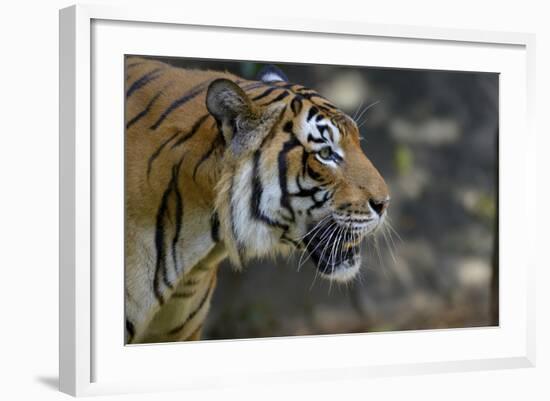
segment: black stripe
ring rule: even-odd
[[[303,188],[300,182],[300,177],[298,174],[296,177],[296,183],[298,187],[298,191],[294,193],[289,193],[290,196],[297,197],[312,197],[320,191],[323,189],[319,186],[315,186],[310,188]]]
[[[234,201],[233,203],[234,196],[235,174],[234,174],[231,181],[230,192],[230,221],[232,233],[233,237],[234,237],[239,258],[239,263],[242,264],[241,246],[242,246],[238,238],[237,233],[234,216]]]
[[[344,210],[352,206],[352,203],[346,202],[348,203],[344,203],[339,206],[338,205],[338,210]]]
[[[327,127],[329,134],[331,142],[334,143],[334,136],[332,127],[328,126]],[[340,156],[335,153],[336,154],[334,155],[339,157]]]
[[[306,168],[308,175],[313,179],[317,181],[322,182],[321,175],[312,169],[310,165],[308,164]]]
[[[295,116],[297,116],[300,112],[302,109],[302,96],[300,95],[296,95],[291,102],[291,108]]]
[[[338,108],[334,105],[329,102],[325,102],[324,101],[323,106],[327,107],[331,109],[338,110]]]
[[[283,129],[283,131],[288,133],[294,136],[293,129],[293,123],[292,121],[288,121],[284,124]]]
[[[135,62],[133,63],[127,64],[125,68],[127,69],[125,70],[127,70],[134,67],[145,64],[145,62]]]
[[[330,109],[321,105],[317,104],[317,107],[322,111],[328,114],[332,113],[333,111]]]
[[[181,133],[181,131],[177,131],[177,132],[160,145],[158,149],[151,155],[148,161],[147,177],[149,177],[152,168],[152,164],[155,159],[159,156],[163,148],[171,141],[177,136]]]
[[[277,83],[279,87],[292,90],[293,92],[301,88],[302,87],[294,83],[281,83],[284,81],[282,81],[277,82]]]
[[[309,154],[305,148],[305,147],[301,150],[303,150],[302,157],[302,175],[304,178],[306,174],[306,170]]]
[[[271,87],[269,88],[260,94],[251,99],[253,100],[251,101],[256,101],[268,96],[274,91],[281,88],[275,87]]]
[[[212,142],[210,147],[207,152],[205,152],[195,166],[193,173],[193,179],[195,182],[197,172],[202,163],[206,161],[212,154],[215,150],[217,148],[222,144],[223,137],[218,131],[218,133]]]
[[[130,343],[133,339],[135,335],[135,327],[133,323],[128,319],[125,320],[125,325],[127,333],[128,333],[128,337],[127,341]]]
[[[330,181],[328,181],[322,177],[322,176],[319,172],[315,171],[313,167],[308,163],[305,167],[305,173],[306,171],[308,177],[315,181],[317,181],[317,186],[320,187],[326,188]],[[315,158],[313,159],[317,162],[313,164],[314,168],[316,164],[322,164]]]
[[[264,92],[258,95],[251,100],[258,100],[270,94],[277,89],[286,89],[291,91],[297,97],[301,107],[301,101],[304,99],[310,100],[316,98],[320,99],[324,102],[321,104],[316,104],[317,108],[326,112],[330,112],[338,109],[325,98],[313,90],[296,84],[288,83],[282,84],[279,82],[268,83],[258,82],[252,82],[242,87],[243,90],[248,91],[262,87],[267,88]],[[295,115],[298,113],[295,108],[293,108]]]
[[[306,121],[309,122],[319,111],[318,107],[312,106],[308,112],[307,118]]]
[[[297,248],[300,248],[301,243],[289,237],[285,234],[284,233],[281,237],[281,241],[284,242],[290,243],[292,245]]]
[[[131,85],[126,94],[126,98],[128,99],[132,93],[133,93],[144,86],[148,83],[158,78],[162,75],[161,72],[164,68],[159,67],[147,73],[138,79]]]
[[[175,196],[176,203],[175,212],[175,231],[174,236],[172,242],[172,254],[175,272],[178,273],[179,272],[177,260],[177,255],[176,248],[180,233],[182,225],[183,211],[183,201],[178,185],[179,170],[183,161],[183,157],[178,164],[173,167],[173,188]]]
[[[278,155],[279,182],[281,193],[281,201],[280,199],[281,206],[289,211],[291,215],[291,221],[295,221],[295,215],[294,211],[291,206],[289,197],[288,188],[288,181],[287,174],[288,170],[287,161],[287,156],[290,151],[301,144],[293,134],[290,139],[284,143],[282,150],[281,150]]]
[[[171,148],[173,149],[181,145],[187,141],[189,139],[196,133],[203,123],[209,116],[209,114],[205,114],[197,120],[194,123],[190,131],[188,131],[185,135],[180,138],[173,144]]]
[[[349,218],[343,218],[343,221],[345,224],[350,223],[365,223],[371,220],[369,219],[364,219],[358,218],[360,219],[351,218],[351,217]],[[352,213],[356,211],[351,211]]]
[[[322,96],[314,90],[310,88],[304,87],[303,86],[295,87],[296,85],[293,86],[292,91],[297,94],[308,100],[316,98],[320,99],[324,103],[315,105],[320,109],[326,111],[330,111],[329,108],[333,109],[338,110],[336,106],[332,105],[326,98]]]
[[[325,144],[326,142],[326,140],[320,138],[316,138],[310,133],[309,132],[307,139],[308,142],[312,142],[320,144]]]
[[[332,156],[333,161],[339,164],[343,161],[343,159],[338,153],[334,152],[333,151]]]
[[[325,131],[328,131],[329,129],[328,125],[316,124],[316,126],[319,132],[323,138],[324,139],[327,141],[328,141],[327,137],[325,135]]]
[[[156,260],[156,264],[153,285],[154,293],[156,298],[160,305],[164,305],[164,300],[160,286],[159,276],[161,271],[165,271],[164,267],[165,263],[164,253],[164,219],[167,208],[169,194],[171,191],[171,181],[162,197],[161,203],[157,212],[155,236]]]
[[[219,133],[222,133],[222,123],[220,120],[213,116],[213,117],[215,121],[216,128]],[[225,139],[222,134],[222,142],[224,145],[225,146],[226,144]]]
[[[168,216],[169,210],[168,204],[171,193],[176,191],[178,171],[183,159],[181,159],[179,163],[173,167],[172,173],[172,177],[163,194],[156,218],[155,242],[156,254],[156,265],[153,286],[155,296],[161,305],[164,303],[164,300],[160,286],[159,277],[162,274],[163,283],[169,288],[173,288],[173,284],[168,280],[167,273],[167,269],[165,249],[165,219],[170,217]],[[176,221],[180,217],[176,216]],[[176,213],[178,208],[176,204]],[[180,229],[181,227],[181,219],[180,221]]]
[[[283,99],[289,95],[289,92],[285,91],[286,92],[283,92],[274,98],[269,101],[265,103],[261,104],[261,106],[266,106],[279,101]]]
[[[261,209],[261,199],[263,192],[263,188],[260,176],[260,170],[259,166],[260,162],[261,152],[262,151],[258,150],[254,153],[253,160],[252,189],[252,197],[250,206],[251,210],[251,215],[258,220],[263,222],[271,226],[277,227],[282,229],[286,232],[289,228],[288,225],[278,222],[265,215]]]
[[[156,101],[162,94],[166,87],[166,86],[158,92],[150,101],[146,106],[144,110],[143,110],[130,120],[126,125],[126,129],[130,128],[133,125],[146,115],[151,109],[153,105]]]
[[[335,106],[330,103],[327,99],[320,95],[316,92],[312,91],[307,93],[301,92],[300,93],[304,98],[313,102],[312,98],[313,99],[319,99],[323,102],[321,104],[317,103],[315,103],[316,107],[325,112],[330,113],[334,112],[334,110],[338,110]]]
[[[247,91],[255,89],[262,87],[270,87],[264,83],[260,82],[253,82],[243,86],[242,89],[245,91]]]
[[[202,281],[198,278],[196,277],[192,277],[184,281],[184,285],[189,286],[196,285],[200,283]]]
[[[211,222],[210,220],[211,226],[211,237],[214,242],[219,242],[220,238],[219,233],[220,226],[219,217],[217,213],[218,212],[214,212],[211,217]]]
[[[182,106],[187,102],[191,100],[204,91],[211,80],[209,80],[197,85],[187,92],[182,96],[174,101],[170,105],[161,115],[153,125],[151,125],[150,129],[153,130],[157,129],[164,120],[176,109]]]
[[[310,207],[307,210],[307,214],[310,215],[312,210],[317,209],[322,207],[333,197],[333,193],[327,191],[321,200],[322,201],[318,201],[313,197],[314,204]]]
[[[305,92],[300,92],[301,95],[305,98],[309,100],[316,98],[318,98],[325,102],[328,100],[316,92],[310,89],[307,89],[311,92],[303,93]],[[320,106],[318,103],[317,106]]]
[[[245,85],[244,85],[240,88],[246,91],[255,89],[262,86],[267,87],[267,84],[266,84],[262,82],[252,81],[254,82],[250,82]]]
[[[230,192],[230,200],[229,198],[230,204],[230,216],[232,232],[235,241],[238,241],[238,238],[235,224],[234,219],[234,205],[233,201],[234,189],[234,182],[236,173],[235,171],[231,181]]]
[[[195,291],[191,291],[189,292],[175,292],[172,296],[172,297],[179,298],[189,298],[193,296],[196,292]]]
[[[296,85],[298,86],[293,89],[301,94],[303,94],[305,92],[312,91],[312,89],[306,87],[301,85]]]
[[[181,331],[188,322],[195,317],[198,312],[202,309],[208,299],[209,296],[212,290],[212,286],[214,275],[205,294],[201,300],[199,304],[187,317],[184,321],[184,322],[169,331],[168,335],[173,335]]]

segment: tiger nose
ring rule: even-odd
[[[369,199],[369,205],[372,210],[380,216],[383,214],[389,205],[389,201],[390,201],[389,197],[382,200],[373,199]]]

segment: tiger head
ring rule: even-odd
[[[207,91],[206,102],[209,112],[214,116],[223,135],[226,145],[219,181],[216,187],[216,210],[219,216],[221,233],[230,260],[237,266],[252,258],[286,253],[294,248],[304,250],[312,259],[321,275],[332,280],[346,282],[355,276],[361,264],[360,244],[367,235],[374,232],[383,222],[390,199],[385,181],[361,149],[359,132],[356,123],[315,91],[302,86],[288,83],[285,76],[277,69],[272,67],[263,71],[258,82],[248,81],[239,85],[227,79],[218,79],[211,83]]]

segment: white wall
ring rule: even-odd
[[[2,118],[0,156],[0,215],[2,254],[0,281],[2,320],[0,332],[0,392],[10,393],[3,399],[55,399],[65,397],[55,391],[57,376],[57,253],[58,85],[57,9],[72,3],[60,0],[3,1],[0,26],[0,109]],[[231,0],[219,6],[210,1],[193,2],[193,7],[202,7],[206,12],[213,7],[227,7],[227,13],[245,13],[249,7],[259,7],[276,13],[334,19],[364,18],[370,22],[532,32],[537,33],[537,127],[539,134],[539,186],[548,182],[549,159],[542,154],[550,134],[544,119],[548,115],[546,90],[550,89],[548,74],[550,70],[550,29],[543,1],[502,2],[461,0],[452,2],[419,0],[411,1],[296,1],[276,0],[269,2]],[[531,369],[376,379],[359,382],[332,382],[321,385],[266,389],[265,394],[246,394],[231,389],[223,394],[207,393],[208,399],[280,399],[284,398],[326,400],[342,399],[347,396],[359,399],[483,399],[550,399],[547,382],[550,377],[550,314],[545,310],[550,303],[547,287],[550,282],[549,268],[542,261],[543,227],[548,225],[549,190],[541,188],[537,201],[539,208],[540,265],[537,274],[537,337],[538,367]],[[199,397],[195,394],[162,394],[156,395],[129,396],[131,400],[174,399]],[[192,7],[183,1],[156,1],[150,4],[172,3],[184,7]],[[130,3],[130,1],[96,1],[103,3]],[[534,194],[517,194],[534,198]]]

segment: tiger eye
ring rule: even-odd
[[[332,150],[328,147],[323,147],[319,152],[319,156],[324,159],[330,159],[332,155]]]

